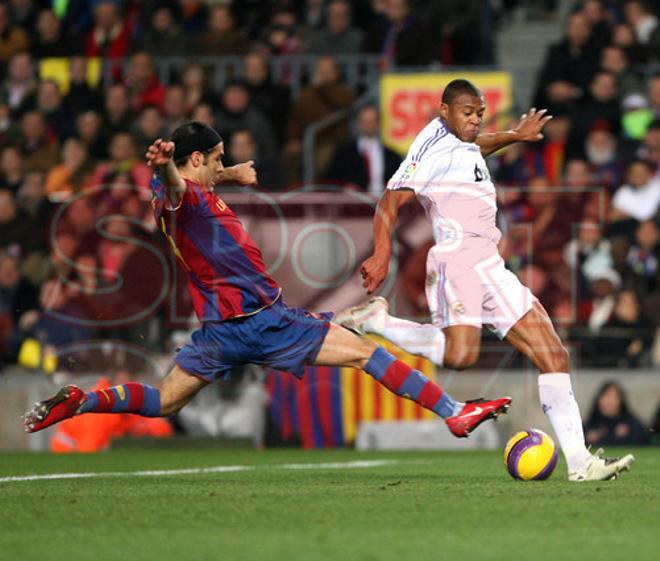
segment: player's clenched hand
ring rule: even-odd
[[[371,294],[380,286],[387,276],[389,268],[389,259],[383,259],[376,256],[372,256],[363,262],[361,269],[361,273],[363,280],[363,286],[367,289],[367,293]]]
[[[547,115],[547,109],[536,110],[536,108],[531,108],[528,113],[522,115],[520,121],[514,130],[517,136],[519,141],[535,142],[541,140],[543,137],[542,130],[546,123],[553,118],[551,115]]]
[[[173,142],[169,141],[165,141],[159,138],[152,143],[147,150],[146,155],[147,163],[152,166],[161,166],[167,164],[172,159],[175,146]]]
[[[242,185],[251,185],[257,183],[257,176],[256,171],[254,168],[254,162],[251,160],[244,163],[235,165],[231,167],[233,180]]]

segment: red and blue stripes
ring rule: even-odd
[[[143,416],[152,417],[160,417],[160,391],[156,388],[148,385],[135,382],[130,382],[121,385],[89,392],[86,395],[86,400],[80,408],[80,413],[135,413]]]
[[[281,288],[267,273],[260,250],[249,236],[238,218],[214,192],[203,190],[199,185],[189,181],[179,209],[168,215],[164,213],[164,189],[156,176],[152,182],[154,194],[154,211],[177,257],[184,267],[189,278],[189,286],[195,311],[200,321],[221,321],[251,314],[273,303],[279,296]]]
[[[378,346],[363,369],[390,390],[400,396],[412,398],[424,407],[433,411],[441,417],[446,418],[453,415],[457,403],[437,385],[422,374],[386,351],[386,350]]]

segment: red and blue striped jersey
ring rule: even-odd
[[[261,253],[233,211],[214,192],[203,189],[199,184],[186,180],[187,188],[179,205],[172,209],[165,188],[159,176],[155,174],[150,182],[153,193],[152,203],[157,222],[168,240],[175,255],[187,274],[189,288],[196,314],[200,321],[222,321],[254,314],[275,302],[281,294],[281,287],[267,274]]]

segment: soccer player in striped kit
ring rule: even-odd
[[[388,275],[391,250],[391,238],[400,208],[416,196],[425,208],[433,226],[435,244],[428,252],[426,292],[432,323],[420,324],[389,316],[387,300],[378,297],[336,316],[335,321],[356,331],[378,333],[411,353],[426,356],[436,364],[459,370],[472,366],[479,357],[482,324],[531,359],[540,372],[538,383],[541,404],[557,435],[568,465],[570,481],[610,479],[629,467],[634,459],[632,455],[611,459],[593,455],[586,448],[579,408],[572,391],[568,356],[543,306],[505,265],[497,246],[501,236],[496,224],[496,192],[483,157],[515,142],[541,140],[541,129],[551,117],[532,108],[513,131],[479,134],[485,107],[482,94],[470,81],[458,79],[449,83],[443,93],[439,117],[432,120],[414,140],[405,159],[389,182],[376,211],[374,223],[374,255],[363,263],[362,276],[368,293],[374,292]]]
[[[177,355],[175,366],[157,387],[135,382],[87,393],[73,385],[65,386],[52,397],[36,404],[25,416],[25,430],[35,432],[66,418],[85,413],[134,413],[153,417],[173,414],[184,406],[204,386],[226,375],[231,368],[250,362],[289,372],[300,378],[308,364],[360,367],[393,392],[411,399],[445,419],[450,431],[457,437],[465,437],[481,423],[506,411],[511,400],[507,397],[489,401],[480,399],[463,403],[454,399],[433,382],[369,340],[331,322],[332,313],[312,314],[301,308],[287,306],[282,297],[282,289],[267,272],[260,252],[234,213],[214,191],[214,185],[225,180],[249,185],[257,180],[251,162],[225,169],[222,163],[224,148],[222,139],[214,129],[200,123],[192,122],[181,126],[173,133],[171,141],[158,140],[149,147],[146,158],[156,171],[152,182],[154,212],[158,223],[185,272],[195,311],[202,325]]]

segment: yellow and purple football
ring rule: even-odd
[[[523,480],[543,480],[549,478],[556,466],[558,458],[558,453],[556,445],[551,437],[539,429],[529,429],[516,433],[508,442],[504,451],[504,463],[507,470],[514,479]]]

